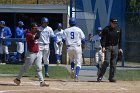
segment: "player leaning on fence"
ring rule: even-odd
[[[21,69],[18,75],[14,81],[14,83],[17,83],[15,84],[20,85],[21,81],[20,80],[22,76],[27,69],[29,69],[29,67],[33,64],[35,64],[38,77],[40,82],[40,86],[42,87],[45,86],[49,86],[49,84],[46,84],[44,81],[42,73],[42,57],[38,56],[40,55],[39,48],[38,44],[37,39],[39,39],[41,31],[37,29],[38,27],[36,23],[32,23],[31,26],[30,32],[29,32],[26,34],[26,38],[28,50],[27,56],[25,62],[25,63]]]
[[[119,28],[117,19],[113,18],[111,19],[110,20],[110,25],[105,27],[102,32],[102,48],[103,46],[102,50],[105,54],[105,60],[102,65],[101,70],[98,76],[97,81],[99,81],[99,83],[102,79],[102,78],[106,71],[106,69],[110,63],[110,65],[109,78],[108,78],[110,82],[116,82],[115,76],[116,68],[116,63],[118,55],[118,51],[122,53],[123,52],[121,46],[121,38],[122,40],[121,36],[122,38],[121,33],[122,33],[120,28]]]

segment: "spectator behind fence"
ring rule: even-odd
[[[5,62],[8,63],[9,57],[9,55],[8,46],[11,45],[11,42],[7,41],[4,41],[0,43],[0,62],[2,60],[2,56],[4,53]],[[3,40],[11,37],[12,35],[10,28],[5,25],[5,21],[0,21],[0,38]]]
[[[19,20],[18,25],[16,28],[15,34],[16,33],[15,35],[17,35],[14,37],[18,38],[23,39],[24,37],[25,32],[23,28],[24,24],[21,20],[20,22]],[[19,62],[22,61],[21,58],[22,53],[24,52],[24,43],[22,42],[17,42],[17,58]]]

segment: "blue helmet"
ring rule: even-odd
[[[76,18],[70,18],[69,23],[71,25],[76,25]]]
[[[41,19],[41,21],[42,23],[47,22],[49,22],[48,18],[44,17]]]
[[[1,26],[2,25],[5,25],[5,21],[0,21]]]
[[[57,26],[58,27],[62,27],[62,23],[58,23]]]
[[[101,32],[102,31],[102,27],[98,27],[98,29],[97,30]]]
[[[21,21],[19,21],[18,24],[23,26],[25,24]]]

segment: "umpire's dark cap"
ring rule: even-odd
[[[111,17],[110,22],[114,23],[118,23],[118,20],[116,18],[112,18]]]

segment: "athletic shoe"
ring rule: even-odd
[[[20,80],[16,78],[15,80],[14,78],[14,84],[15,82],[17,86],[19,86],[21,82]]]
[[[49,85],[49,84],[44,82],[43,80],[41,83],[40,81],[40,87],[48,87]]]
[[[57,60],[57,65],[61,64],[60,63],[60,60]]]
[[[109,79],[109,82],[116,82],[116,80],[114,79]]]
[[[44,77],[49,78],[49,74],[48,73],[44,75],[46,76]]]
[[[75,79],[75,82],[78,82],[78,76],[76,75],[74,79]]]
[[[101,82],[102,78],[103,77],[98,77],[97,80],[97,82]]]

